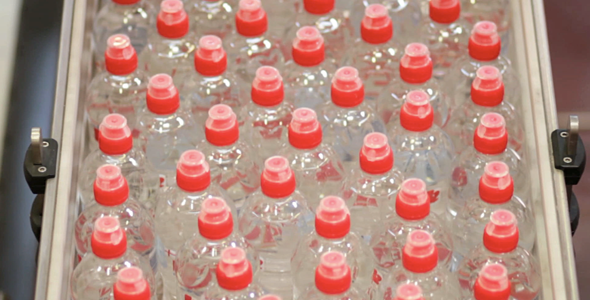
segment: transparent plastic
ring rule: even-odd
[[[234,22],[235,10],[237,7],[237,1],[233,0],[219,0],[215,1],[205,0],[185,0],[185,6],[190,18],[191,30],[198,38],[205,35],[215,35],[222,39],[232,32]]]
[[[281,38],[281,42],[286,42],[283,38],[290,28],[295,22],[295,16],[294,12],[301,10],[301,2],[294,0],[261,0],[263,6],[265,10],[272,13],[268,15],[269,33],[273,36]]]

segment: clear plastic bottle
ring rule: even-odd
[[[352,231],[362,237],[366,242],[370,241],[375,226],[381,224],[391,215],[395,213],[395,199],[404,177],[402,173],[394,167],[393,151],[389,145],[387,137],[381,133],[372,133],[365,136],[363,146],[360,152],[359,167],[352,170],[342,188],[342,196],[351,212]]]
[[[98,12],[94,20],[92,36],[92,41],[94,52],[94,59],[96,66],[100,69],[104,68],[105,60],[105,52],[110,44],[107,40],[114,35],[125,35],[129,37],[130,43],[137,53],[142,53],[148,42],[148,32],[154,24],[156,14],[153,5],[145,0],[111,0]]]
[[[315,217],[305,198],[296,188],[295,176],[286,158],[275,156],[266,160],[264,169],[262,173],[260,190],[248,196],[240,213],[239,220],[240,230],[250,244],[258,251],[262,261],[262,266],[259,281],[269,291],[279,295],[284,299],[292,299],[293,293],[291,266],[291,261],[299,240],[313,231]]]
[[[160,177],[161,186],[167,186],[166,181],[174,177],[177,163],[182,153],[187,150],[192,149],[202,140],[204,135],[201,129],[194,123],[190,111],[180,106],[180,102],[178,90],[173,83],[172,77],[166,74],[157,74],[150,78],[147,96],[146,106],[138,117],[138,128],[140,132],[139,138],[140,146],[145,151],[147,159],[152,163]]]
[[[327,144],[331,145],[338,154],[348,169],[352,168],[358,162],[359,152],[363,144],[363,138],[368,134],[372,132],[385,132],[385,127],[374,109],[364,102],[364,86],[356,69],[352,67],[342,67],[336,71],[332,80],[331,93],[331,101],[319,106],[317,109],[323,129],[325,137],[324,140]]]
[[[245,133],[261,159],[266,159],[278,153],[285,145],[288,141],[288,126],[292,118],[293,106],[291,102],[285,99],[283,80],[277,69],[269,66],[264,66],[257,69],[254,81],[251,83],[251,101],[242,111],[244,123],[240,130]]]
[[[464,258],[459,267],[457,273],[461,287],[462,297],[468,297],[472,295],[474,284],[481,269],[486,265],[497,263],[506,267],[511,285],[511,296],[516,299],[531,300],[535,299],[539,294],[541,287],[541,270],[539,265],[535,258],[527,251],[518,247],[519,237],[519,233],[517,225],[517,220],[514,214],[505,210],[498,210],[491,215],[490,220],[484,231],[483,238],[483,244],[474,249]]]
[[[191,30],[198,38],[207,35],[215,35],[222,39],[232,32],[234,22],[235,10],[237,6],[237,0],[185,0],[187,11],[191,20]]]
[[[493,263],[482,267],[474,284],[473,290],[473,297],[467,300],[517,300],[514,298],[510,297],[511,290],[511,286],[506,267],[501,264]]]
[[[301,2],[297,0],[261,0],[263,6],[265,10],[272,13],[268,15],[268,22],[269,26],[268,30],[271,35],[276,37],[281,38],[281,42],[284,42],[283,38],[295,22],[295,13],[301,9]]]
[[[396,166],[405,176],[418,178],[426,182],[428,193],[431,203],[431,211],[441,217],[446,213],[446,203],[454,153],[453,144],[451,138],[437,126],[433,124],[434,112],[428,100],[428,94],[421,90],[409,92],[400,112],[400,124],[388,131],[388,135],[392,137],[392,143],[396,158]]]
[[[358,291],[366,291],[371,287],[374,271],[374,265],[368,248],[358,235],[350,232],[350,212],[341,198],[334,196],[328,196],[321,201],[316,211],[315,226],[315,231],[301,240],[291,261],[291,269],[294,275],[293,281],[295,298],[298,298],[307,287],[313,286],[315,269],[320,263],[321,256],[330,251],[337,251],[345,255],[346,263],[352,271],[352,283]]]
[[[163,268],[161,272],[164,278],[165,292],[168,299],[175,299],[177,290],[177,281],[173,265],[178,251],[183,244],[198,232],[198,216],[201,210],[202,203],[207,199],[217,197],[223,199],[228,199],[228,203],[232,216],[237,217],[237,210],[227,194],[222,188],[211,182],[209,165],[205,159],[205,155],[196,150],[188,150],[181,155],[177,165],[176,176],[176,185],[160,193],[156,207],[156,232],[160,239],[166,255],[166,261],[161,264]]]
[[[293,41],[292,46],[292,60],[285,63],[285,90],[288,99],[293,99],[296,108],[305,107],[315,109],[315,107],[326,102],[330,101],[330,90],[332,74],[336,71],[336,65],[329,60],[325,59],[324,39],[316,27],[309,26],[304,26],[297,31],[296,37]]]
[[[70,279],[70,287],[73,300],[113,299],[113,286],[117,280],[117,273],[122,269],[126,267],[137,267],[141,269],[149,285],[154,288],[150,290],[151,294],[151,300],[157,300],[156,281],[153,272],[147,260],[143,260],[134,252],[127,249],[127,240],[125,232],[121,227],[119,221],[116,217],[105,216],[98,219],[95,223],[91,241],[92,249],[92,253],[88,253],[74,269]]]
[[[205,131],[206,140],[197,145],[197,149],[203,153],[209,163],[212,181],[221,186],[227,193],[239,211],[245,199],[245,197],[254,192],[260,186],[260,167],[259,158],[255,152],[244,140],[240,139],[237,117],[229,106],[220,104],[212,107],[209,111],[209,117],[206,122]]]
[[[424,90],[429,96],[429,100],[434,110],[434,123],[442,128],[448,120],[451,109],[451,104],[438,81],[438,80],[432,77],[433,71],[433,65],[428,48],[424,44],[416,43],[411,43],[406,46],[404,54],[400,62],[400,68],[399,77],[395,77],[390,84],[381,93],[377,101],[377,107],[379,115],[387,126],[389,123],[398,124],[401,107],[406,98],[408,93],[413,90]]]
[[[130,193],[130,198],[136,199],[141,203],[152,213],[154,209],[156,200],[156,194],[160,186],[158,175],[144,153],[138,148],[133,146],[133,139],[125,117],[119,114],[111,114],[106,116],[100,126],[98,137],[99,149],[95,150],[88,155],[80,166],[80,170],[78,182],[78,189],[81,202],[83,207],[88,205],[94,201],[94,183],[96,179],[96,170],[101,166],[105,164],[110,164],[115,165],[121,168],[121,172],[128,182]]]
[[[243,255],[254,272],[258,271],[260,258],[256,252],[238,232],[234,231],[233,215],[227,203],[220,198],[206,198],[202,203],[198,219],[198,234],[191,238],[180,248],[174,261],[174,270],[176,274],[178,287],[177,292],[177,299],[198,299],[215,284],[215,270],[220,260],[223,260],[223,253],[228,249],[239,247]],[[218,281],[222,279],[217,277]]]
[[[356,289],[352,284],[351,268],[347,262],[347,257],[343,253],[336,251],[330,251],[321,255],[313,276],[315,282],[307,286],[307,288],[300,297],[294,299],[335,300],[369,300],[369,295]]]
[[[119,34],[111,36],[108,40],[106,51],[103,52],[103,56],[106,57],[106,71],[101,72],[95,76],[88,87],[88,91],[85,102],[86,112],[90,129],[90,133],[97,141],[99,127],[105,116],[112,113],[119,113],[127,118],[129,125],[132,130],[133,135],[136,139],[138,133],[135,129],[137,116],[140,104],[144,101],[146,95],[149,79],[147,75],[137,68],[138,64],[138,58],[129,38],[124,35]]]
[[[194,64],[196,72],[186,78],[179,90],[181,91],[181,97],[191,109],[195,122],[203,127],[207,118],[207,113],[211,107],[217,104],[224,104],[233,108],[238,114],[240,109],[247,104],[248,98],[240,88],[237,81],[232,72],[227,70],[227,55],[222,46],[222,40],[218,37],[209,35],[200,38],[194,58]]]
[[[471,97],[466,101],[461,101],[462,105],[456,108],[444,129],[452,138],[458,154],[461,153],[465,148],[473,144],[473,136],[476,128],[480,121],[482,115],[488,112],[494,112],[503,116],[505,120],[509,138],[509,146],[521,154],[525,151],[524,143],[525,137],[522,119],[512,104],[505,99],[504,94],[505,89],[504,84],[500,70],[493,66],[481,66],[476,73],[476,77],[471,86]]]
[[[365,14],[361,23],[361,37],[357,39],[347,53],[346,63],[356,68],[359,72],[361,78],[365,85],[365,96],[366,102],[376,109],[376,100],[381,92],[399,72],[399,62],[401,58],[402,46],[393,36],[393,24],[386,7],[380,4],[371,4],[365,10]]]
[[[514,150],[508,146],[508,135],[503,117],[496,113],[486,113],[481,117],[481,121],[475,132],[473,145],[461,153],[453,162],[451,177],[451,185],[449,199],[447,207],[451,217],[456,216],[457,212],[464,206],[467,199],[478,196],[479,181],[484,172],[486,164],[493,161],[500,161],[505,163],[509,168],[509,172],[514,181],[515,193],[518,195],[527,195],[527,191],[529,190],[528,169],[526,161]]]
[[[506,49],[510,41],[510,29],[512,17],[511,8],[511,4],[509,0],[461,0],[461,10],[462,18],[466,20],[470,24],[470,28],[474,26],[477,22],[486,21],[494,22],[498,27],[498,32],[501,37],[503,48]]]
[[[404,283],[406,284],[401,284],[397,287],[395,297],[393,300],[424,300],[424,298],[422,294],[422,290],[418,285],[411,283]],[[384,299],[391,299],[391,295],[386,295],[385,294]]]
[[[268,23],[267,14],[261,4],[260,0],[240,0],[238,10],[235,17],[236,31],[229,35],[223,40],[232,69],[238,77],[243,89],[247,90],[252,82],[255,78],[257,69],[262,66],[271,66],[281,70],[284,63],[284,59],[279,41],[270,35],[268,31]]]
[[[150,300],[151,296],[151,291],[150,286],[143,274],[142,269],[135,267],[126,267],[117,272],[117,279],[113,287],[113,292],[114,300]]]
[[[288,159],[296,177],[297,187],[299,191],[303,194],[312,208],[317,208],[321,199],[330,195],[336,195],[340,193],[342,185],[342,181],[346,179],[346,173],[342,163],[338,155],[332,147],[322,142],[322,128],[314,111],[308,108],[298,108],[293,113],[293,118],[288,128],[288,133],[289,145],[279,152],[280,155]]]

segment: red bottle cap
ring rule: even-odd
[[[94,192],[95,200],[100,204],[104,206],[116,206],[124,203],[128,199],[129,193],[129,189],[127,181],[123,176],[119,167],[114,165],[110,165],[106,164],[99,167],[96,172],[97,176],[94,182]]]
[[[279,72],[276,68],[268,66],[262,66],[257,69],[255,76],[255,78],[252,83],[251,94],[252,101],[257,105],[269,107],[278,105],[284,100],[284,89],[283,80]]]
[[[342,253],[334,251],[330,251],[323,254],[320,258],[320,263],[316,269],[315,276],[315,282],[317,289],[323,293],[333,295],[344,293],[346,291],[350,288],[352,279],[350,267],[347,265],[345,256]]]
[[[196,192],[204,190],[210,185],[210,168],[203,153],[197,150],[187,150],[181,155],[177,164],[176,181],[179,188],[187,192]]]
[[[418,84],[426,82],[432,77],[433,67],[433,63],[430,57],[429,51],[426,45],[419,43],[411,43],[406,46],[404,55],[402,57],[400,63],[400,77],[406,82],[412,84]]]
[[[504,86],[501,73],[496,67],[490,66],[482,66],[477,70],[476,75],[471,87],[471,98],[474,103],[481,106],[492,107],[496,106],[502,103],[504,96],[505,89]]]
[[[342,67],[336,71],[332,80],[331,91],[331,99],[334,104],[341,107],[354,107],[360,105],[364,99],[364,86],[357,69],[353,67]]]
[[[219,37],[211,35],[207,35],[200,38],[198,46],[194,58],[195,70],[203,76],[218,76],[224,73],[227,67],[227,55],[222,46],[222,42]]]
[[[363,171],[370,174],[382,174],[392,170],[394,162],[393,153],[387,138],[383,133],[374,133],[370,133],[365,136],[363,145],[360,152],[360,166]]]
[[[216,275],[219,286],[226,290],[242,290],[249,286],[252,282],[253,274],[252,267],[249,261],[247,260],[245,251],[243,249],[230,247],[222,251],[220,261],[216,270]]]
[[[405,283],[398,286],[396,290],[396,298],[393,299],[395,300],[424,300],[421,288],[417,285],[409,283]]]
[[[199,233],[205,238],[211,240],[219,240],[227,237],[233,232],[233,220],[230,208],[223,199],[214,197],[204,200],[201,206],[201,210],[198,216],[198,223]]]
[[[157,25],[158,33],[163,37],[170,39],[177,39],[186,35],[189,31],[189,19],[187,14],[183,7],[183,2],[179,0],[165,0],[161,2],[160,9],[157,19]]]
[[[254,37],[263,35],[267,30],[268,24],[267,15],[261,4],[260,0],[239,0],[239,9],[236,14],[235,18],[236,24],[236,29],[239,34],[246,37]]]
[[[370,4],[365,10],[365,15],[361,22],[361,38],[366,42],[372,44],[380,44],[385,43],[393,37],[393,24],[386,7],[380,4]]]
[[[260,300],[282,300],[281,297],[274,295],[267,295],[263,296],[257,299]]]
[[[505,151],[508,143],[508,135],[505,126],[504,118],[500,114],[494,113],[486,113],[481,117],[481,121],[474,134],[474,148],[481,153],[493,155],[501,153]]]
[[[517,248],[519,237],[519,232],[515,215],[511,211],[499,209],[492,213],[490,221],[485,227],[483,239],[484,245],[489,251],[496,253],[506,253],[512,251]]]
[[[104,259],[111,259],[119,257],[125,253],[127,246],[126,233],[120,226],[119,220],[115,217],[106,216],[98,218],[94,224],[94,228],[91,239],[91,244],[92,252],[98,257]]]
[[[459,18],[461,11],[460,0],[430,0],[429,7],[429,11],[431,20],[435,22],[445,24],[449,24],[455,22]]]
[[[438,260],[438,251],[435,245],[435,242],[431,235],[427,232],[422,230],[416,230],[409,233],[406,243],[403,249],[402,258],[402,263],[405,269],[414,273],[425,273],[431,271],[437,266]]]
[[[289,143],[294,147],[300,149],[312,149],[320,145],[322,141],[322,129],[314,110],[307,108],[299,108],[294,111],[292,115],[292,119],[288,128],[288,133]]]
[[[310,26],[304,26],[298,30],[292,45],[292,54],[294,62],[302,66],[309,67],[318,65],[324,61],[325,54],[324,43],[324,39],[316,27]]]
[[[503,162],[496,161],[487,163],[484,169],[484,173],[480,179],[479,184],[479,194],[481,199],[487,203],[496,204],[506,203],[512,198],[514,190],[514,185],[513,180],[509,172],[509,167]]]
[[[316,231],[318,235],[328,239],[332,239],[341,238],[347,235],[350,231],[351,224],[350,213],[343,199],[336,196],[327,196],[321,200],[316,212],[315,225]]]
[[[179,93],[173,82],[172,77],[166,74],[158,74],[151,77],[149,81],[146,99],[147,108],[153,113],[159,115],[168,115],[176,112],[180,105]]]
[[[501,51],[501,39],[497,31],[497,27],[495,23],[488,21],[482,21],[475,24],[470,37],[468,45],[469,55],[474,59],[482,61],[490,61],[498,58]]]
[[[429,101],[429,95],[425,92],[421,90],[414,90],[416,91],[411,91],[407,94],[406,99],[400,111],[400,122],[401,126],[410,131],[419,132],[427,130],[432,127],[434,119],[434,113]]]
[[[125,117],[119,114],[108,114],[103,120],[99,126],[98,144],[101,151],[108,155],[121,155],[130,151],[133,146],[133,140],[130,129],[127,125],[127,121]]]
[[[309,13],[312,14],[321,15],[326,14],[333,10],[335,6],[335,0],[303,0],[304,9]]]
[[[111,36],[107,40],[107,48],[105,52],[105,67],[108,72],[114,75],[126,75],[135,71],[138,64],[138,60],[136,52],[132,45],[129,37],[123,34],[116,34]]]
[[[510,297],[511,291],[511,285],[508,276],[507,268],[500,264],[491,264],[483,266],[474,285],[474,298],[477,300],[508,300]]]
[[[430,200],[426,190],[426,184],[421,179],[411,178],[404,181],[396,197],[396,213],[402,218],[408,220],[421,220],[430,214]]]
[[[227,146],[236,142],[239,138],[239,132],[237,118],[235,114],[229,106],[222,104],[212,106],[208,113],[208,118],[205,125],[205,134],[208,142],[216,146]]]
[[[280,156],[275,156],[268,158],[265,162],[265,166],[261,176],[261,184],[260,182],[261,191],[267,196],[273,198],[281,198],[289,196],[295,191],[296,185],[295,176],[293,171],[290,167],[287,159]]]
[[[131,5],[139,2],[141,0],[111,0],[115,3],[121,5]]]
[[[151,298],[150,286],[146,279],[144,278],[142,270],[136,267],[127,267],[120,270],[117,274],[117,280],[114,286],[114,300],[150,300]]]

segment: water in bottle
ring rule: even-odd
[[[126,267],[118,271],[117,275],[117,279],[113,287],[113,292],[114,300],[151,300],[151,291],[150,286],[141,269],[136,267]]]
[[[191,30],[198,38],[207,35],[214,35],[222,38],[231,33],[234,24],[235,10],[237,6],[237,1],[233,0],[184,0],[187,11],[191,20]]]
[[[503,50],[507,49],[507,48],[510,43],[510,29],[512,17],[511,8],[511,4],[509,0],[461,0],[461,10],[462,18],[470,24],[470,28],[474,26],[477,22],[484,21],[494,22],[498,27],[498,32],[502,40]]]
[[[488,264],[482,267],[474,284],[473,289],[473,297],[468,300],[504,300],[515,299],[510,297],[511,290],[511,286],[506,267],[501,264],[494,263],[492,264]]]
[[[363,13],[368,6],[374,4],[380,4],[386,7],[390,17],[393,22],[393,26],[395,30],[396,39],[399,40],[402,45],[415,41],[417,36],[419,27],[423,18],[420,9],[419,1],[411,0],[364,0],[360,1],[355,1],[354,7],[351,13],[352,24],[357,29],[363,18]]]

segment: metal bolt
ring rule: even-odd
[[[568,157],[564,157],[563,160],[563,162],[569,164],[570,162],[571,164],[573,160],[571,159],[573,158]]]
[[[47,168],[43,166],[42,166],[38,168],[38,172],[43,173],[47,171]]]
[[[568,136],[568,132],[564,131],[560,133],[560,136],[563,138],[567,138]]]
[[[43,147],[48,147],[49,145],[50,144],[46,141],[43,141],[42,144]]]

